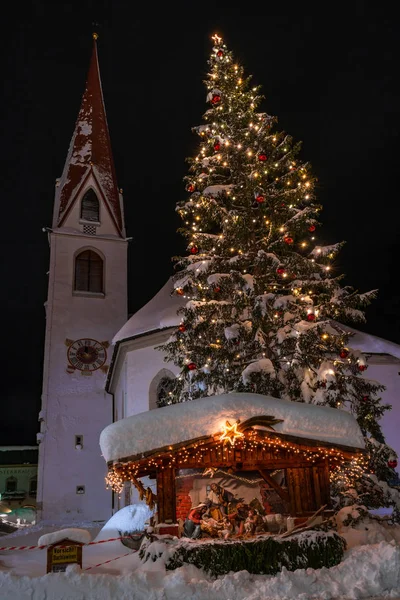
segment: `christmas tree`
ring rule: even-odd
[[[197,155],[190,159],[189,173],[185,178],[187,197],[176,205],[183,222],[181,232],[187,240],[187,256],[175,257],[178,271],[174,278],[174,292],[188,300],[180,312],[182,321],[170,340],[160,347],[180,369],[174,389],[163,403],[175,403],[227,392],[252,392],[300,402],[308,402],[351,411],[356,417],[370,448],[374,448],[371,467],[380,479],[388,480],[392,475],[396,457],[394,451],[386,446],[379,423],[380,417],[389,406],[381,404],[382,385],[365,377],[367,358],[358,350],[351,348],[351,334],[341,323],[365,320],[363,309],[374,299],[376,291],[361,294],[341,284],[343,277],[335,267],[335,258],[343,243],[324,245],[318,244],[321,206],[316,202],[314,177],[309,164],[299,158],[300,144],[276,127],[277,119],[259,110],[262,99],[259,86],[253,85],[220,37],[214,36],[206,82],[208,108],[204,115],[204,123],[194,129],[200,140]]]

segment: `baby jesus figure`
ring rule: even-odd
[[[225,540],[232,536],[233,530],[233,523],[227,518],[229,517],[224,516],[222,520],[222,529],[220,529],[218,533],[219,537],[224,539]]]

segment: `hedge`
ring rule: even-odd
[[[208,541],[181,539],[171,543],[162,544],[165,540],[160,539],[152,543],[148,542],[143,545],[140,551],[140,557],[144,562],[150,559],[154,561],[163,556],[168,570],[173,570],[185,564],[191,564],[207,572],[212,576],[224,575],[232,571],[236,572],[245,570],[253,574],[262,574],[273,575],[281,571],[283,567],[290,571],[298,569],[331,567],[341,562],[346,546],[345,540],[335,532],[309,531],[283,539],[275,536],[262,536],[249,540]]]

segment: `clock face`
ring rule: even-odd
[[[69,363],[77,370],[90,372],[98,369],[105,364],[107,357],[106,349],[101,343],[93,339],[87,338],[83,338],[73,342],[68,348],[67,355]]]

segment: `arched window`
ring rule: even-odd
[[[92,250],[85,250],[76,256],[75,261],[75,276],[74,289],[77,291],[84,291],[96,293],[103,293],[103,260],[97,253]]]
[[[157,406],[164,406],[170,402],[170,394],[173,390],[174,386],[174,380],[169,377],[163,377],[158,384],[156,393],[157,397]]]
[[[175,381],[175,374],[164,368],[159,371],[150,384],[149,395],[149,411],[168,404],[170,397],[170,393],[173,389]]]
[[[93,189],[90,188],[85,194],[82,199],[81,206],[81,213],[80,218],[83,220],[93,222],[100,222],[99,207],[99,201]]]

